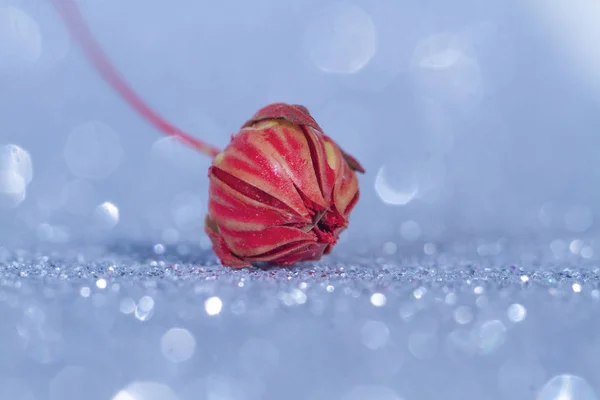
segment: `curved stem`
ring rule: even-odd
[[[212,157],[216,156],[221,150],[200,140],[195,138],[174,126],[161,117],[149,106],[140,97],[121,76],[105,55],[87,25],[74,0],[51,0],[74,38],[79,42],[80,47],[103,78],[130,106],[162,132],[177,138],[186,144]]]

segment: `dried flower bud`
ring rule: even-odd
[[[103,78],[129,105],[161,131],[214,158],[209,174],[210,182],[209,208],[204,227],[213,244],[213,249],[224,265],[232,267],[243,267],[262,262],[278,265],[291,265],[300,261],[318,260],[325,254],[329,254],[342,231],[347,228],[349,215],[359,198],[358,182],[355,171],[364,172],[362,166],[352,157],[345,153],[324,133],[305,107],[280,103],[271,104],[258,111],[233,138],[227,148],[222,151],[182,131],[159,116],[130,86],[121,76],[101,50],[82,17],[75,0],[51,0],[81,48]]]
[[[324,133],[304,106],[276,103],[265,107],[257,112],[232,139],[229,145],[215,157],[209,170],[210,186],[209,201],[205,229],[213,244],[213,249],[224,265],[232,267],[244,267],[261,262],[285,266],[302,261],[318,260],[325,254],[329,254],[336,243],[340,233],[348,227],[349,215],[359,198],[358,180],[355,171],[364,172],[362,166],[352,157],[345,153]]]

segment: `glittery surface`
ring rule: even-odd
[[[230,270],[217,265],[212,254],[191,248],[187,256],[142,245],[120,246],[109,249],[22,252],[4,251],[0,253],[0,383],[2,399],[100,400],[285,399],[493,399],[594,400],[599,387],[598,322],[600,269],[569,260],[545,268],[536,266],[536,259],[519,265],[479,256],[462,263],[452,251],[411,259],[398,256],[333,258],[291,269]]]
[[[209,158],[163,136],[122,102],[91,67],[48,0],[0,0],[0,400],[597,400],[600,395],[600,185],[600,111],[600,9],[594,1],[353,0],[252,1],[76,0],[88,25],[113,63],[157,112],[185,131],[221,148],[254,112],[272,101],[306,105],[327,134],[365,166],[367,173],[360,176],[361,199],[332,255],[318,263],[280,270],[231,270],[219,267],[202,227],[207,208]]]

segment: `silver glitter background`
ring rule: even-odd
[[[260,107],[276,100],[306,105],[326,132],[367,167],[360,179],[362,197],[332,258],[288,270],[230,271],[218,266],[202,227],[207,198],[207,158],[163,136],[136,115],[103,83],[68,35],[48,0],[0,0],[0,349],[0,400],[77,399],[136,400],[340,399],[344,400],[491,399],[589,400],[600,396],[598,323],[600,234],[598,230],[600,121],[600,6],[592,0],[456,1],[253,1],[76,0],[99,42],[134,87],[164,117],[198,137],[222,148],[242,123]]]
[[[111,249],[30,253],[4,251],[0,268],[0,354],[0,399],[101,400],[227,400],[274,399],[339,400],[485,399],[594,400],[600,384],[598,322],[596,315],[600,308],[599,269],[591,265],[539,267],[536,262],[517,267],[495,258],[478,259],[446,253],[413,261],[395,257],[331,257],[328,262],[283,269],[237,271],[214,265],[214,256],[197,249],[190,258],[168,253],[157,255],[141,246],[118,246]],[[508,252],[515,254],[534,250],[515,247]]]

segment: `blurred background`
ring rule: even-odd
[[[233,270],[213,266],[217,258],[182,256],[212,253],[203,226],[207,200],[209,158],[161,134],[129,108],[97,74],[66,31],[50,0],[0,0],[0,364],[0,400],[280,400],[405,400],[432,399],[597,400],[599,391],[600,213],[600,2],[596,0],[413,0],[235,0],[76,0],[99,43],[132,86],[165,118],[199,138],[221,147],[256,110],[270,102],[288,102],[307,106],[326,132],[368,169],[360,178],[362,197],[332,258],[297,269]],[[77,248],[80,244],[141,244],[142,254],[126,251],[115,256],[100,246],[100,255],[89,256]],[[48,246],[72,251],[32,252],[30,246]],[[548,258],[537,264],[530,251],[542,252]]]
[[[196,136],[223,148],[247,117],[269,102],[301,103],[309,108],[326,133],[362,162],[368,172],[360,178],[362,196],[342,241],[349,243],[376,243],[388,254],[407,244],[427,254],[458,238],[472,239],[479,255],[497,254],[507,241],[542,240],[557,259],[566,255],[594,260],[600,253],[600,243],[593,240],[599,215],[600,135],[600,3],[592,0],[461,1],[396,1],[255,0],[251,1],[78,0],[79,5],[94,34],[115,65],[147,101],[167,119]],[[187,242],[210,247],[202,230],[207,198],[207,169],[211,160],[162,135],[130,109],[98,76],[66,31],[49,0],[0,0],[0,245],[19,246],[32,244],[107,243],[125,239],[174,247]]]

